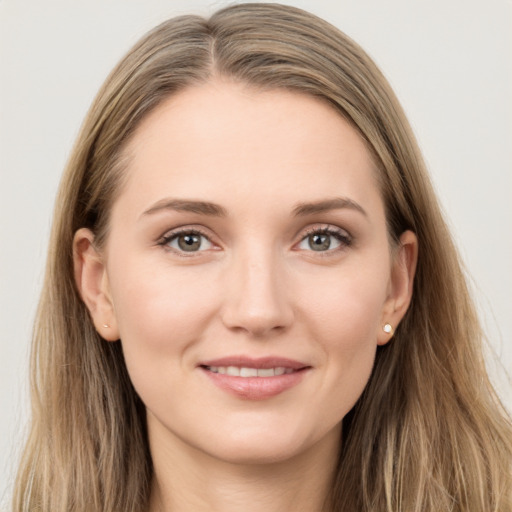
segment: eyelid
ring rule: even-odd
[[[324,251],[315,251],[312,249],[308,251],[305,249],[297,249],[300,250],[306,250],[304,251],[315,253],[319,256],[327,256],[337,252],[342,251],[351,245],[353,241],[353,237],[347,230],[334,225],[324,224],[323,225],[311,226],[301,233],[299,241],[293,246],[296,247],[310,236],[317,234],[324,234],[335,237],[341,244],[337,247],[332,249],[328,249]]]
[[[204,230],[201,226],[193,225],[182,226],[168,230],[157,239],[157,245],[161,246],[170,251],[171,251],[180,256],[189,257],[206,252],[208,250],[214,250],[219,247],[213,240],[211,235]],[[198,251],[191,251],[187,253],[187,251],[182,251],[176,248],[170,247],[169,243],[181,235],[185,235],[187,234],[197,235],[205,238],[213,247]]]
[[[309,235],[319,233],[336,234],[340,234],[345,236],[348,238],[352,238],[350,234],[347,230],[335,225],[329,224],[317,224],[319,225],[310,226],[306,228],[302,235],[302,239]]]
[[[164,234],[157,239],[157,245],[165,247],[179,255],[188,257],[202,253],[212,249],[216,250],[220,249],[220,245],[214,241],[215,237],[211,235],[209,231],[198,225],[186,225],[166,230]],[[304,250],[296,247],[308,237],[315,234],[324,234],[335,237],[340,243],[338,247],[324,251],[306,251],[317,253],[319,256],[332,254],[345,249],[351,245],[353,241],[353,237],[347,230],[335,225],[327,224],[323,224],[308,227],[300,233],[300,237],[294,245],[294,250]],[[169,242],[182,234],[195,234],[203,237],[214,247],[199,251],[192,251],[189,253],[168,246]]]

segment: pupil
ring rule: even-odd
[[[310,243],[311,248],[316,251],[325,250],[329,249],[330,245],[330,236],[323,234],[316,234],[309,237]]]
[[[199,249],[200,245],[200,237],[197,235],[184,235],[178,238],[178,244],[182,250],[187,251],[193,251]]]

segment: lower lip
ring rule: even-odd
[[[278,395],[299,384],[302,380],[308,370],[308,368],[292,372],[293,373],[270,377],[240,377],[212,372],[202,367],[200,368],[208,377],[213,383],[223,390],[239,398],[249,400],[264,400]]]

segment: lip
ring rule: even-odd
[[[263,400],[271,398],[280,394],[299,384],[312,367],[297,360],[273,356],[257,358],[236,355],[201,362],[198,367],[215,385],[224,391],[241,399],[248,400]],[[242,377],[211,372],[207,367],[227,367],[229,366],[265,369],[281,367],[293,372],[269,377]]]
[[[220,366],[232,366],[252,368],[260,368],[265,369],[277,367],[282,367],[294,370],[298,370],[309,367],[307,364],[291,359],[274,356],[270,356],[257,358],[253,358],[241,355],[235,355],[212,360],[202,361],[199,366],[219,367]]]

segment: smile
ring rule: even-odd
[[[225,366],[206,366],[205,368],[211,372],[226,375],[238,377],[272,377],[292,373],[297,370],[290,368],[281,367],[269,368],[253,368],[249,367]]]
[[[312,368],[312,367],[296,360],[278,357],[252,358],[244,356],[231,356],[202,362],[199,367],[211,383],[222,391],[243,400],[262,400],[269,399],[299,385]]]

